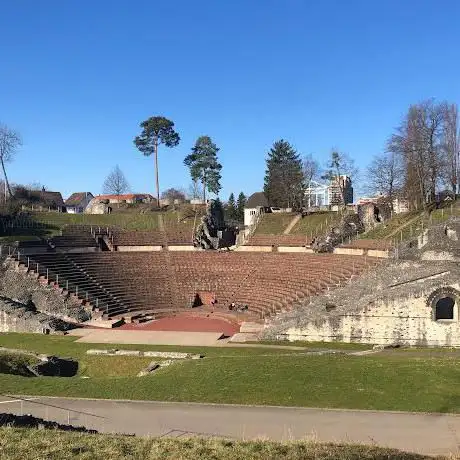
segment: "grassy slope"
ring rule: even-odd
[[[282,234],[284,230],[289,224],[295,216],[295,213],[268,213],[264,214],[257,227],[255,234]]]
[[[405,453],[391,449],[358,445],[323,444],[302,442],[292,443],[279,443],[267,441],[238,441],[219,439],[142,438],[110,435],[93,435],[59,431],[28,429],[0,428],[0,457],[5,460],[22,460],[30,457],[37,460],[74,458],[92,460],[102,459],[119,460],[128,458],[135,460],[148,460],[172,458],[176,460],[208,460],[212,459],[229,460],[309,460],[355,459],[370,460],[384,459],[405,460],[417,460],[427,458],[420,455]]]
[[[0,373],[3,374],[21,375],[26,376],[30,375],[30,372],[25,367],[29,365],[34,364],[39,360],[31,356],[29,356],[16,353],[11,353],[1,350],[0,353]]]
[[[336,212],[318,212],[305,217],[299,220],[296,226],[291,230],[290,234],[299,234],[312,235],[314,236],[318,234],[323,230],[332,224],[340,222],[340,215]]]
[[[160,213],[154,212],[150,212],[143,214],[135,211],[128,212],[115,212],[109,215],[72,214],[52,212],[39,212],[31,213],[29,217],[23,217],[17,218],[14,222],[14,227],[0,228],[0,232],[3,232],[3,236],[0,236],[0,241],[8,242],[13,241],[35,240],[44,237],[51,237],[60,234],[61,230],[65,225],[74,224],[101,226],[114,226],[129,230],[153,230],[159,228],[159,217]],[[193,228],[199,223],[200,215],[204,212],[198,209],[196,218],[194,208],[184,208],[183,210],[175,211],[169,211],[161,213],[164,220],[164,224],[167,229],[179,229],[192,232]]]
[[[119,213],[95,215],[91,214],[78,214],[56,213],[34,213],[33,220],[46,226],[62,228],[65,224],[79,224],[105,226],[117,226],[128,229],[136,230],[158,228],[158,214],[153,212],[144,214],[130,213]]]
[[[410,211],[412,212],[397,214],[391,219],[383,225],[381,225],[370,231],[366,233],[361,236],[362,238],[371,239],[381,239],[386,238],[397,229],[404,224],[417,216],[421,219],[422,212],[418,211]],[[398,236],[400,235],[396,235],[395,238]]]
[[[389,235],[409,221],[413,221],[409,225],[403,228],[390,238],[396,241],[401,240],[405,240],[416,235],[420,234],[423,229],[432,225],[442,223],[452,216],[460,217],[460,208],[456,202],[452,207],[448,205],[443,209],[439,209],[432,211],[429,215],[421,211],[413,211],[396,215],[384,225],[380,226],[365,234],[361,235],[361,238],[374,239],[380,239],[389,238]]]
[[[402,352],[370,355],[361,357],[339,355],[305,355],[298,351],[258,348],[208,348],[128,346],[123,345],[119,348],[125,348],[187,351],[205,354],[205,359],[184,361],[159,371],[152,376],[141,378],[123,376],[115,378],[95,376],[87,380],[79,377],[29,379],[17,376],[0,375],[0,387],[5,394],[32,394],[81,397],[180,401],[322,407],[439,412],[460,412],[460,357],[448,352],[434,358],[422,356],[407,356]],[[0,345],[28,348],[41,352],[51,350],[57,355],[80,357],[85,365],[84,352],[89,347],[115,347],[111,346],[72,343],[72,339],[68,337],[52,337],[14,334],[0,335]],[[109,366],[108,362],[106,357],[100,357],[101,366]],[[126,358],[132,361],[140,358]]]

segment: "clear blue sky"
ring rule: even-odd
[[[103,179],[117,163],[123,169],[134,191],[154,193],[153,159],[144,157],[133,147],[132,138],[139,132],[138,123],[151,115],[163,115],[173,120],[183,140],[177,148],[160,150],[160,187],[188,187],[190,180],[182,161],[199,135],[209,134],[221,149],[220,158],[223,165],[222,198],[226,199],[231,191],[249,193],[262,189],[266,151],[279,137],[290,141],[302,154],[313,153],[323,164],[333,146],[349,153],[363,169],[372,155],[378,153],[410,104],[429,97],[459,102],[460,45],[458,29],[460,1],[436,0],[320,0],[220,0],[200,1],[16,0],[2,3],[0,21],[0,121],[21,132],[25,143],[9,169],[12,182],[27,184],[37,180],[67,197],[72,191],[100,192]]]

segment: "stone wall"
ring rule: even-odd
[[[0,298],[0,332],[19,332],[42,333],[61,333],[73,328],[73,325],[51,315],[36,311],[33,306],[21,304],[5,298]]]
[[[52,286],[40,283],[36,277],[30,275],[22,268],[18,268],[13,261],[3,260],[0,266],[0,295],[17,301],[25,305],[32,304],[37,311],[65,319],[72,319],[78,321],[84,321],[91,318],[91,314],[81,304],[75,297],[61,295],[57,289]]]
[[[441,263],[416,263],[407,261],[380,267],[345,286],[313,299],[311,303],[295,311],[282,315],[270,324],[263,334],[266,338],[279,339],[317,341],[338,341],[377,344],[390,344],[432,346],[460,346],[460,327],[459,316],[460,294],[460,269],[457,264]],[[434,313],[436,302],[446,291],[455,301],[453,320],[436,320]]]
[[[300,328],[292,327],[286,331],[284,337],[291,341],[297,340],[318,341],[336,341],[378,344],[392,344],[426,346],[460,346],[460,325],[458,319],[454,322],[442,322],[434,321],[432,309],[426,305],[426,300],[422,297],[415,297],[402,300],[398,299],[388,302],[382,302],[355,313],[351,313],[327,319],[321,324],[310,323]]]

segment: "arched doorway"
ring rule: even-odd
[[[454,315],[455,299],[451,297],[447,296],[439,299],[434,306],[434,310],[435,320],[454,320]]]

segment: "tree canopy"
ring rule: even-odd
[[[174,123],[166,118],[161,116],[156,116],[148,118],[139,125],[142,129],[141,134],[135,137],[134,142],[135,146],[143,155],[148,156],[154,154],[155,162],[156,190],[157,194],[158,206],[160,195],[159,188],[158,155],[158,146],[162,144],[169,148],[177,146],[180,141],[180,136],[174,129]]]
[[[232,192],[229,197],[226,207],[226,216],[228,220],[237,220],[237,214],[235,198],[234,193]]]
[[[191,177],[193,181],[201,181],[203,188],[203,200],[206,201],[206,191],[217,195],[221,188],[220,182],[222,165],[218,161],[217,154],[220,150],[209,136],[200,136],[197,140],[191,152],[184,160],[184,164],[189,168]]]
[[[164,191],[163,191],[161,195],[162,199],[166,199],[171,201],[172,203],[176,200],[178,200],[182,202],[186,200],[186,194],[182,191],[174,188],[170,188]]]
[[[297,208],[301,206],[303,200],[304,186],[304,176],[302,168],[302,162],[296,150],[292,147],[290,143],[282,139],[275,142],[269,152],[266,161],[266,169],[264,185],[264,192],[270,205],[282,207],[292,207]]]
[[[239,222],[243,222],[244,220],[244,210],[246,203],[247,199],[246,195],[242,192],[238,195],[236,210],[236,217]]]
[[[395,155],[397,161],[402,165],[400,177],[404,194],[409,200],[412,207],[424,206],[435,199],[436,193],[440,187],[445,186],[449,187],[453,193],[457,193],[458,185],[459,167],[458,163],[459,145],[458,111],[456,105],[445,102],[437,103],[431,99],[410,106],[406,115],[394,133],[388,141],[387,151]]]

